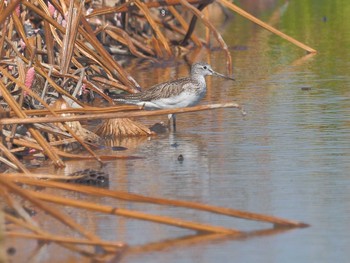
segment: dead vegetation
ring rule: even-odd
[[[115,158],[126,159],[135,156],[100,156],[96,154],[92,145],[103,137],[136,136],[149,136],[153,133],[145,126],[128,118],[134,117],[207,110],[224,107],[242,108],[237,103],[227,103],[182,109],[147,112],[135,106],[115,105],[106,91],[137,93],[142,88],[118,61],[119,56],[126,55],[148,60],[154,63],[172,59],[187,53],[197,47],[209,46],[209,42],[215,42],[225,53],[228,72],[232,70],[231,54],[223,38],[202,10],[214,1],[176,0],[145,2],[138,0],[122,1],[113,7],[105,7],[92,1],[38,0],[22,1],[14,0],[9,2],[0,0],[0,133],[0,166],[23,172],[27,178],[2,173],[0,192],[7,204],[18,213],[18,217],[5,213],[5,220],[31,232],[6,231],[7,236],[31,238],[48,242],[54,242],[84,255],[103,260],[105,255],[114,256],[124,249],[126,244],[119,242],[106,242],[77,224],[73,219],[50,206],[48,202],[111,214],[181,227],[207,234],[199,238],[204,240],[227,234],[241,238],[249,234],[239,230],[207,225],[197,222],[187,222],[172,218],[166,218],[74,200],[22,188],[16,184],[59,188],[93,195],[106,196],[131,201],[186,207],[237,217],[262,221],[285,227],[300,227],[306,224],[262,215],[177,200],[170,200],[120,193],[88,187],[78,187],[56,182],[38,180],[17,157],[16,153],[30,149],[38,151],[51,160],[56,167],[64,167],[63,158],[84,159],[90,158],[101,162]],[[81,234],[81,239],[62,237],[44,231],[23,212],[13,195],[21,197]],[[227,0],[218,0],[218,4],[243,16],[311,53],[316,51],[255,18]],[[80,122],[94,119],[105,120],[95,131],[88,130]],[[78,153],[66,152],[60,145],[75,144],[85,151]],[[200,22],[209,32],[205,40],[196,34],[195,27]],[[92,251],[94,246],[103,247],[104,255],[98,255]],[[253,235],[280,231],[275,229],[269,229]],[[100,101],[98,105],[92,103],[97,97]],[[85,250],[80,245],[89,246]],[[160,244],[154,244],[155,249]]]

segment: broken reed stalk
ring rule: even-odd
[[[163,216],[153,215],[148,214],[136,211],[113,207],[111,206],[101,205],[89,202],[69,199],[55,195],[48,194],[31,191],[27,192],[33,197],[37,198],[43,201],[49,202],[66,206],[77,207],[77,208],[86,209],[103,213],[138,219],[157,223],[174,226],[191,230],[207,233],[218,233],[236,235],[242,233],[238,230],[221,227],[203,224],[202,223],[192,222],[175,218]]]
[[[56,188],[73,191],[99,196],[119,199],[128,201],[157,204],[160,205],[176,206],[205,211],[249,220],[261,221],[264,222],[271,223],[277,226],[290,227],[305,227],[309,225],[298,221],[284,219],[277,217],[261,214],[248,212],[229,208],[226,208],[203,204],[194,202],[178,200],[167,199],[145,196],[126,192],[103,189],[98,189],[94,187],[86,186],[77,186],[59,182],[31,180],[30,178],[24,177],[20,174],[13,174],[21,177],[16,177],[16,181],[26,184],[37,186]]]
[[[138,117],[153,116],[171,114],[176,114],[192,112],[217,109],[224,108],[237,108],[242,110],[242,108],[239,104],[235,103],[220,103],[222,104],[217,104],[201,105],[192,107],[173,109],[169,109],[149,111],[118,112],[90,114],[69,116],[58,116],[40,117],[21,119],[23,118],[8,118],[0,119],[0,125],[17,124],[23,124],[44,123],[65,122],[78,121],[89,120],[102,119],[125,118]]]
[[[318,52],[314,49],[306,45],[295,39],[280,31],[271,26],[257,18],[240,8],[238,6],[227,0],[218,0],[222,5],[227,7],[228,8],[258,25],[281,37],[310,53],[316,53]],[[184,0],[179,0],[182,1]]]

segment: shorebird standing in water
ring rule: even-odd
[[[194,106],[198,104],[201,99],[206,95],[206,83],[205,76],[209,75],[213,75],[233,80],[234,79],[214,71],[208,63],[194,63],[191,68],[191,72],[189,77],[187,77],[158,84],[142,92],[134,94],[122,95],[114,100],[115,101],[121,103],[143,106],[145,110],[165,109],[169,109]],[[170,114],[168,117],[173,119],[173,128],[176,129],[176,118],[175,114]]]

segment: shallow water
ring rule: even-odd
[[[237,240],[219,239],[187,245],[176,245],[160,250],[126,254],[121,262],[291,262],[346,262],[350,255],[348,250],[350,235],[347,230],[350,216],[350,133],[349,78],[350,62],[350,25],[345,18],[350,10],[350,4],[345,1],[313,1],[295,0],[286,5],[269,5],[267,9],[249,10],[282,30],[319,51],[316,56],[304,56],[306,52],[236,16],[224,29],[223,37],[231,47],[236,82],[208,77],[208,94],[201,104],[235,101],[244,106],[247,116],[243,117],[237,109],[223,109],[178,115],[176,132],[136,142],[131,140],[120,144],[129,148],[128,153],[147,158],[137,160],[109,162],[101,169],[111,175],[110,189],[166,198],[188,200],[272,215],[307,222],[312,227],[288,231],[273,235]],[[72,211],[78,221],[90,226],[105,239],[126,241],[131,245],[139,245],[194,234],[190,231],[171,227],[97,214],[87,219],[85,213]],[[221,226],[234,227],[247,231],[261,228],[261,224],[244,222],[225,217],[178,208],[166,208],[153,205],[134,204],[105,200],[110,205],[193,220]],[[145,66],[140,70],[130,72],[142,85],[147,86],[163,81],[164,76],[175,78],[186,75],[189,66],[181,61],[166,68]],[[196,58],[192,54],[189,59],[209,61],[216,72],[226,73],[224,53],[202,51]],[[68,173],[81,169],[81,163],[69,162],[63,173]],[[141,120],[147,124],[167,120],[165,115]],[[95,162],[84,163],[84,168],[99,168]],[[181,162],[177,160],[180,153],[185,159]]]

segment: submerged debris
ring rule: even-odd
[[[70,182],[78,184],[95,186],[102,187],[108,187],[109,185],[109,175],[101,171],[99,171],[91,169],[87,169],[83,170],[77,171],[68,175],[70,177],[72,177],[65,181]],[[79,177],[75,180],[74,177]]]

